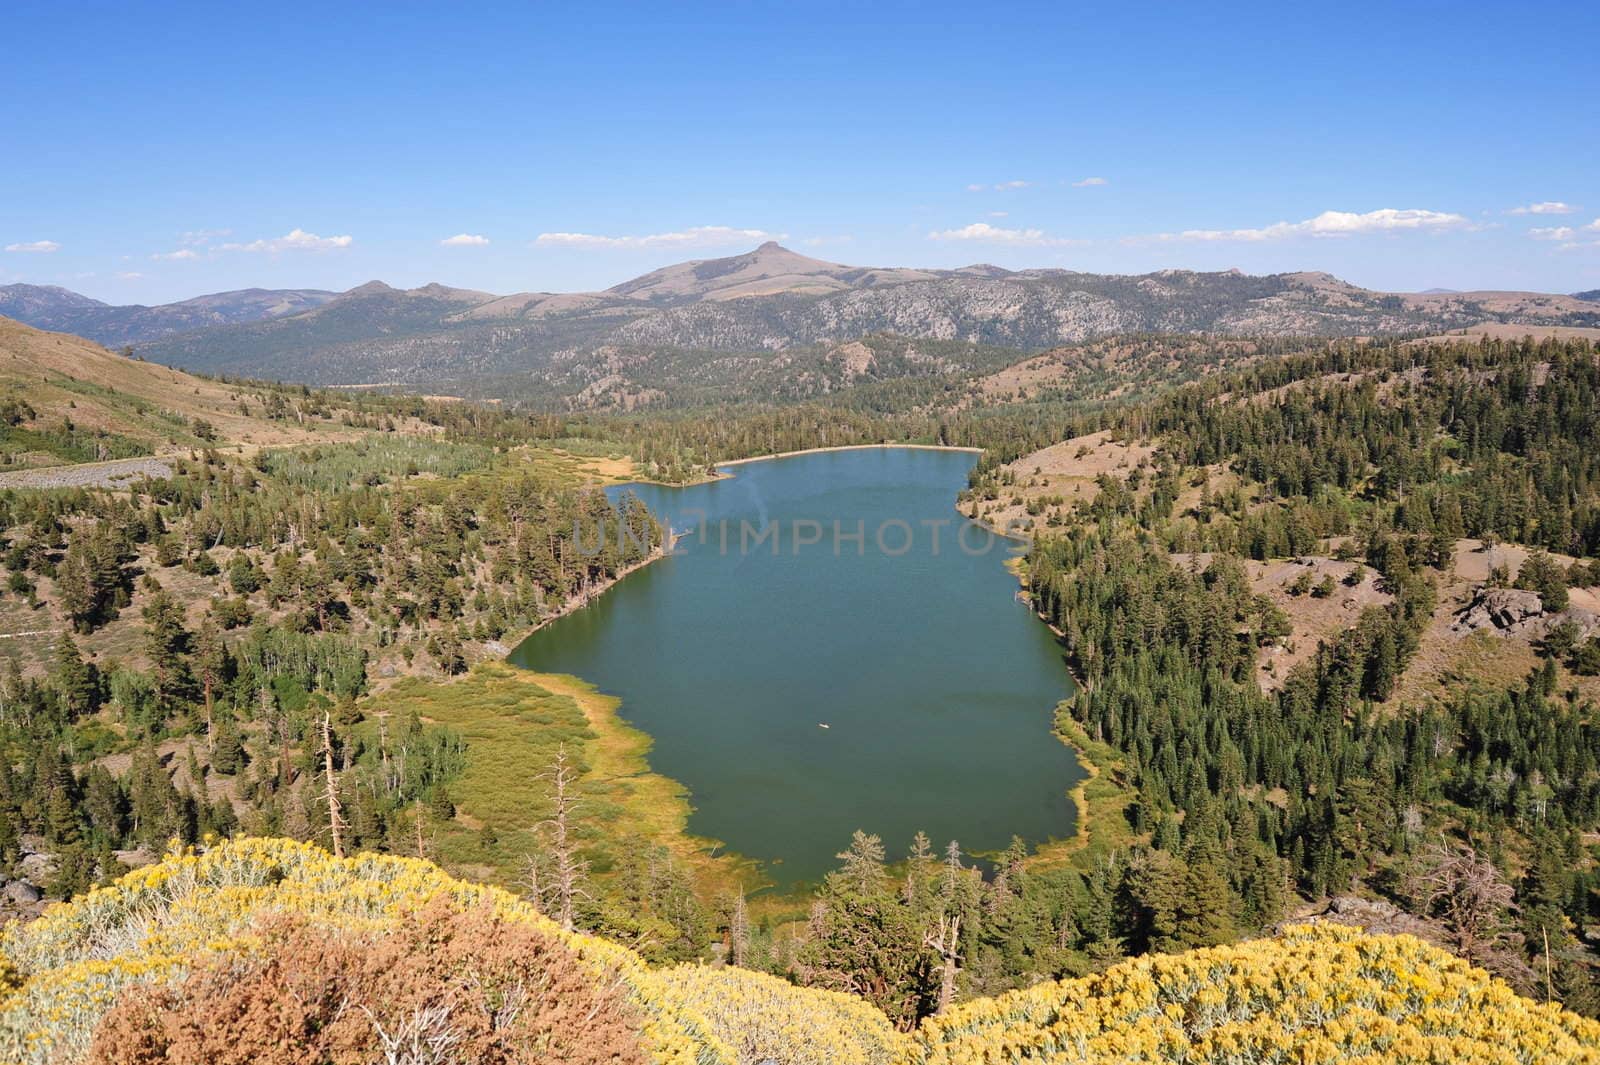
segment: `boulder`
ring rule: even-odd
[[[1534,591],[1504,588],[1484,588],[1479,590],[1471,603],[1457,614],[1453,628],[1458,632],[1469,632],[1490,629],[1508,633],[1524,628],[1531,622],[1544,616],[1540,596]]]
[[[41,852],[25,853],[18,864],[18,869],[24,879],[34,882],[47,882],[54,876],[56,865],[53,856]]]
[[[43,897],[43,890],[25,880],[18,879],[7,882],[2,890],[6,899],[19,906],[31,906],[39,902]]]

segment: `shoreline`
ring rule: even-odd
[[[490,649],[490,644],[482,644],[494,660],[506,661],[512,652],[534,634],[550,624],[579,610],[598,600],[604,594],[627,577],[660,560],[669,557],[673,554],[676,543],[684,534],[671,535],[670,531],[660,547],[644,558],[620,570],[612,577],[591,587],[587,594],[571,597],[553,613],[540,619],[527,629],[519,632],[510,640],[503,638],[494,642],[500,649],[498,653]]]
[[[1126,804],[1117,790],[1122,786],[1105,774],[1100,762],[1107,761],[1104,744],[1098,754],[1091,754],[1089,737],[1069,718],[1062,720],[1067,703],[1089,689],[1087,682],[1069,655],[1064,663],[1075,688],[1073,694],[1056,705],[1052,712],[1051,735],[1071,750],[1084,775],[1066,794],[1075,811],[1074,833],[1065,839],[1048,841],[1037,845],[1029,860],[1043,864],[1063,860],[1071,862],[1075,855],[1088,853],[1093,841],[1091,828],[1100,821],[1103,836],[1105,819],[1116,814],[1102,812],[1101,805],[1125,803],[1114,812],[1119,814]],[[1029,594],[1028,576],[1024,559],[1019,556],[1007,562],[1007,569],[1018,579],[1019,585],[1014,597],[1056,638],[1058,644],[1065,645],[1065,632],[1034,607]],[[1103,793],[1108,789],[1114,789],[1109,798]]]
[[[679,482],[664,481],[644,476],[623,478],[607,482],[607,487],[623,487],[636,484],[667,488],[688,488],[728,479],[736,476],[731,472],[722,472],[725,467],[824,453],[876,449],[899,449],[964,452],[981,455],[985,449],[976,447],[911,443],[884,442],[880,443],[840,445],[801,449],[712,462],[707,468],[710,472],[690,480]]]
[[[944,451],[955,451],[981,454],[984,449],[975,447],[905,443],[874,443],[868,444],[841,445],[802,449],[716,462],[711,465],[713,469],[813,454],[859,450],[890,449],[902,449]]]
[[[621,716],[621,698],[602,692],[594,682],[572,674],[542,672],[511,663],[510,653],[542,628],[591,604],[627,577],[672,554],[680,533],[665,538],[660,548],[592,588],[587,595],[571,598],[556,612],[544,618],[509,643],[499,641],[499,653],[492,652],[482,662],[505,668],[547,692],[573,700],[597,739],[596,770],[602,782],[650,797],[636,807],[640,822],[653,825],[651,836],[687,864],[697,880],[723,890],[733,883],[756,895],[770,887],[769,877],[756,860],[726,849],[721,841],[695,835],[687,827],[693,808],[688,786],[655,770],[648,757],[655,738]],[[648,816],[653,813],[663,816],[662,822]]]
[[[538,672],[506,664],[548,693],[572,699],[596,736],[593,767],[596,783],[620,790],[619,805],[635,810],[638,825],[648,826],[647,837],[664,846],[685,863],[699,881],[722,891],[737,883],[754,896],[771,888],[771,880],[759,861],[727,848],[722,841],[693,834],[687,825],[694,808],[688,786],[655,770],[648,759],[655,738],[622,716],[620,698],[601,691],[594,683],[572,674]]]

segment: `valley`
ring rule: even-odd
[[[14,755],[0,774],[0,842],[18,919],[132,869],[155,868],[170,841],[285,835],[343,852],[418,856],[516,893],[534,910],[663,965],[708,961],[858,995],[902,1030],[944,1009],[938,950],[911,932],[959,913],[966,945],[950,995],[975,1007],[1007,992],[1103,972],[1120,961],[1224,946],[1300,918],[1406,927],[1535,995],[1545,939],[1563,1003],[1594,1013],[1600,859],[1594,847],[1600,581],[1590,439],[1599,359],[1582,327],[1529,326],[1426,339],[1121,335],[1032,352],[872,335],[771,363],[675,351],[627,410],[297,385],[190,374],[65,336],[0,322],[0,395],[8,414],[0,736]],[[1414,885],[1472,862],[1510,894],[1486,939]],[[473,296],[443,289],[422,299],[457,306]],[[890,973],[877,985],[854,984],[864,965]]]

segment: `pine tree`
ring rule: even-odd
[[[225,717],[219,727],[215,737],[215,746],[211,756],[211,764],[214,771],[221,774],[230,775],[238,773],[245,763],[245,751],[241,736],[231,717]]]
[[[53,847],[69,847],[79,842],[82,837],[78,810],[77,783],[70,768],[64,760],[58,760],[52,779],[44,782],[48,792],[45,803],[45,837]]]
[[[1392,693],[1398,678],[1399,667],[1396,646],[1390,626],[1384,625],[1379,628],[1367,660],[1362,686],[1363,695],[1376,701],[1385,701]]]
[[[1222,856],[1214,847],[1204,846],[1191,849],[1186,857],[1181,896],[1176,906],[1173,939],[1185,949],[1218,945],[1232,941],[1237,935],[1231,916],[1239,910],[1239,901],[1232,891],[1226,879]]]
[[[905,905],[900,893],[891,887],[884,865],[884,849],[879,837],[856,831],[848,849],[839,855],[843,866],[826,877],[813,910],[799,958],[799,973],[803,983],[862,995],[883,1010],[896,1024],[907,1028],[937,1007],[939,985],[920,916]]]
[[[84,787],[83,809],[95,838],[120,846],[126,829],[126,801],[120,786],[104,766],[97,764],[90,768]]]
[[[83,659],[76,644],[69,633],[63,633],[55,648],[52,681],[70,722],[95,712],[100,704],[100,692],[99,679],[93,666]]]
[[[189,635],[184,627],[182,608],[163,590],[158,590],[144,609],[145,633],[144,650],[150,661],[149,677],[153,683],[156,705],[164,713],[170,713],[193,692],[193,684],[187,661]]]

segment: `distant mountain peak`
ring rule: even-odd
[[[845,278],[858,269],[805,256],[769,240],[750,251],[726,257],[685,262],[656,270],[608,289],[606,294],[660,303],[726,299],[791,292],[820,293],[850,287]]]
[[[1002,267],[988,263],[976,263],[956,269],[954,273],[963,276],[991,279],[997,279],[1009,276],[1012,272]]]
[[[482,303],[498,298],[495,294],[451,287],[438,282],[431,282],[415,288],[407,289],[397,288],[379,280],[373,280],[340,294],[339,300],[355,298],[388,297],[419,298],[466,303]]]
[[[0,287],[0,304],[21,306],[28,304],[40,307],[46,306],[64,308],[95,308],[109,306],[102,302],[59,286],[17,283]]]

